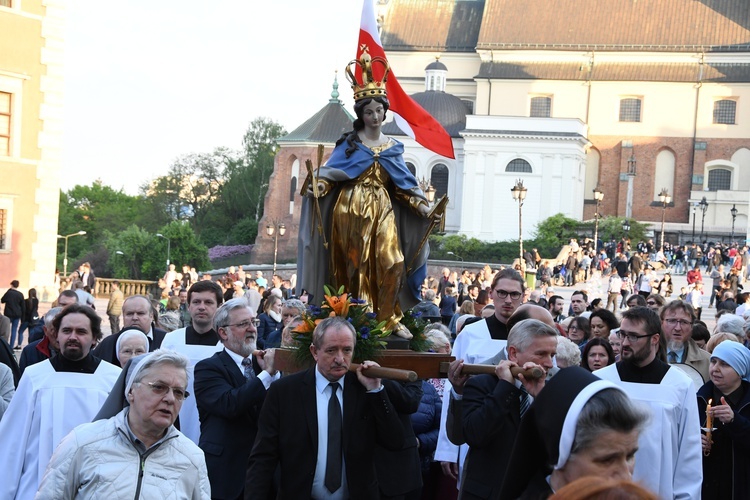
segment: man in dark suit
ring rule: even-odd
[[[383,384],[389,398],[397,412],[403,428],[404,438],[400,449],[393,451],[381,446],[375,448],[375,461],[378,481],[381,494],[381,500],[399,500],[409,498],[419,498],[422,486],[421,462],[417,445],[417,439],[411,423],[411,415],[417,411],[423,395],[422,385],[421,381],[403,383],[384,379]]]
[[[533,380],[516,380],[511,374],[511,367],[518,366],[526,369],[541,367],[545,373],[552,369],[557,347],[557,330],[539,320],[529,319],[520,322],[512,328],[508,338],[507,358],[499,362],[493,375],[475,375],[467,381],[463,391],[463,419],[462,423],[463,437],[469,445],[461,487],[461,499],[480,499],[497,498],[504,479],[516,434],[523,414],[544,385],[544,378]]]
[[[260,415],[257,438],[250,456],[245,491],[245,499],[267,498],[271,492],[274,472],[280,466],[280,486],[277,499],[332,498],[380,499],[376,475],[374,449],[376,444],[394,450],[401,449],[404,443],[403,426],[379,378],[366,377],[367,368],[379,365],[365,360],[355,374],[348,372],[356,339],[354,328],[342,317],[330,317],[316,325],[310,350],[316,362],[315,368],[283,378],[270,387]]]
[[[139,329],[145,333],[149,341],[149,353],[159,348],[166,334],[166,331],[153,326],[154,318],[150,300],[145,295],[134,295],[125,299],[122,306],[123,324],[124,322],[123,330],[130,327]],[[101,341],[96,348],[93,353],[97,357],[117,366],[121,366],[118,360],[116,350],[117,339],[119,338],[120,332],[114,333],[113,333]]]
[[[213,500],[243,499],[244,495],[244,476],[249,455],[256,437],[258,416],[267,391],[273,381],[279,378],[273,362],[273,350],[263,351],[253,356],[256,346],[257,331],[255,325],[255,312],[249,308],[246,299],[242,297],[227,301],[217,311],[214,317],[214,328],[218,333],[224,346],[223,350],[197,363],[194,372],[194,387],[200,421],[200,432],[199,446],[204,451]]]

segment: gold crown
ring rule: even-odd
[[[378,57],[372,58],[369,53],[366,45],[362,45],[362,53],[359,60],[352,60],[346,67],[347,78],[351,84],[352,89],[354,92],[354,100],[358,101],[366,98],[387,97],[386,90],[386,82],[390,69],[388,62],[384,58]],[[379,63],[384,69],[382,81],[377,81],[373,79],[372,63]],[[361,69],[362,79],[361,83],[357,81],[354,72],[358,69],[357,66]]]

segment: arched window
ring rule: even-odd
[[[505,171],[508,172],[532,173],[532,168],[530,164],[525,160],[517,158],[507,164]]]
[[[432,186],[436,189],[435,196],[436,201],[442,196],[447,194],[449,182],[449,170],[447,166],[443,164],[437,164],[432,168],[430,180]]]
[[[659,194],[663,188],[667,189],[672,197],[674,197],[675,156],[670,150],[663,150],[656,156],[656,168],[654,177],[653,196],[653,201],[659,201]]]
[[[408,169],[411,173],[413,175],[416,177],[416,168],[414,164],[410,162],[406,162],[406,165]]]
[[[600,155],[598,151],[592,148],[588,153],[586,159],[585,185],[584,190],[584,199],[590,200],[594,200],[594,190],[599,185]]]
[[[289,200],[289,214],[294,214],[294,204],[295,194],[297,189],[297,185],[300,167],[300,160],[296,158],[293,161],[291,171],[290,193]]]
[[[291,179],[290,188],[290,196],[289,201],[293,203],[295,195],[296,194],[297,186],[297,179],[298,178],[294,177]]]
[[[736,112],[736,100],[724,99],[726,100],[719,100],[714,102],[713,117],[713,124],[735,124],[736,122],[735,116]]]
[[[532,97],[530,101],[530,117],[540,117],[549,118],[551,115],[551,97],[545,96],[538,96],[536,97]]]
[[[731,190],[731,170],[722,168],[717,168],[709,171],[708,176],[708,182],[707,187],[709,191],[727,190]]]

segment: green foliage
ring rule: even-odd
[[[625,218],[611,216],[599,220],[599,237],[602,242],[606,242],[613,239],[618,241],[626,234],[622,228]],[[649,228],[648,224],[643,224],[633,219],[629,219],[630,229],[628,233],[629,237],[632,242],[637,242],[642,240],[646,241],[646,233]]]
[[[107,233],[105,244],[109,254],[108,266],[113,270],[113,277],[120,278],[155,280],[163,276],[166,269],[167,241],[137,226],[133,225],[125,230],[117,233]],[[179,222],[172,222],[157,231],[170,239],[170,260],[179,268],[184,264],[200,269],[206,269],[209,265],[207,248],[201,244],[188,224]]]
[[[77,185],[67,192],[61,192],[59,206],[58,233],[64,236],[82,231],[87,231],[84,236],[73,236],[68,239],[68,273],[82,261],[99,247],[104,240],[106,232],[115,233],[135,224],[150,230],[156,229],[150,218],[148,208],[144,205],[141,197],[128,195],[121,190],[116,190],[98,180],[90,186]],[[58,239],[58,267],[62,270],[65,243],[64,239]]]
[[[518,241],[484,242],[474,238],[468,238],[464,235],[438,235],[432,234],[429,239],[430,247],[430,259],[459,260],[490,263],[509,263],[518,257],[519,251]],[[453,252],[452,256],[447,252]]]
[[[569,243],[570,239],[575,238],[580,238],[582,233],[581,222],[571,218],[567,217],[562,214],[556,214],[537,224],[536,238],[534,242],[540,253],[544,255],[556,255],[560,248]],[[592,230],[591,236],[594,236]]]

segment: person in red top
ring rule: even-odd
[[[687,276],[687,281],[688,285],[691,285],[698,281],[703,281],[701,273],[698,265],[696,264],[692,270],[688,271]]]

